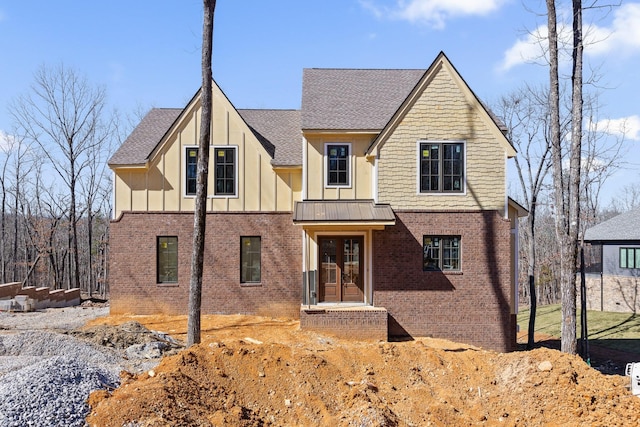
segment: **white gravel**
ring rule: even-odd
[[[123,352],[95,345],[86,341],[63,334],[85,324],[88,320],[108,314],[108,307],[75,307],[60,309],[50,309],[29,313],[0,313],[0,426],[85,426],[85,419],[89,410],[86,400],[92,390],[118,387],[120,370],[131,369],[132,361],[123,359]],[[150,361],[137,366],[148,369],[158,361]]]

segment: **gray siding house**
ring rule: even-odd
[[[594,268],[589,269],[586,276],[588,309],[593,310],[612,311],[637,313],[640,309],[640,208],[616,216],[585,231],[584,240],[586,244],[591,245],[592,249],[599,252],[601,262],[596,264]]]

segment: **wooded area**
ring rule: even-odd
[[[2,202],[0,214],[0,279],[4,282],[22,282],[24,286],[48,287],[54,289],[79,288],[91,296],[108,296],[108,241],[111,195],[110,174],[106,163],[113,147],[119,139],[116,116],[105,112],[106,90],[90,83],[75,70],[60,65],[55,67],[42,66],[36,73],[30,91],[14,100],[9,107],[15,126],[2,150],[0,161],[0,195]]]

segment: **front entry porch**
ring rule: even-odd
[[[388,311],[382,307],[374,307],[373,294],[373,232],[395,224],[395,214],[389,205],[377,204],[371,200],[336,200],[332,201],[310,201],[296,202],[293,223],[302,226],[303,251],[302,303],[300,311],[300,329],[328,333],[344,338],[387,341],[388,335]]]
[[[341,338],[364,340],[388,341],[388,314],[386,308],[364,305],[330,304],[320,304],[322,305],[302,306],[300,312],[300,329],[324,333],[328,333]]]

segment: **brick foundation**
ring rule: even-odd
[[[510,257],[510,224],[496,211],[470,212],[446,212],[432,213],[426,212],[396,211],[397,219],[396,225],[374,233],[374,305],[387,308],[389,315],[389,336],[430,336],[468,343],[499,351],[513,351],[516,345],[516,332],[511,312]],[[461,272],[422,271],[422,235],[461,235]]]
[[[302,269],[300,259],[302,249],[300,229],[292,224],[291,213],[208,213],[207,218],[202,295],[202,314],[248,314],[297,318],[300,310]],[[110,232],[110,299],[111,313],[151,314],[155,313],[186,314],[188,307],[188,296],[193,229],[193,213],[168,213],[126,212],[117,220],[112,222]],[[157,236],[178,236],[178,282],[174,284],[158,284],[156,274],[156,255]],[[240,236],[261,236],[261,283],[246,285],[240,283]]]
[[[327,308],[325,309],[314,306],[314,308],[308,309],[302,308],[300,311],[300,325],[301,329],[317,331],[317,332],[328,333],[343,338],[348,338],[362,340],[381,340],[386,341],[388,338],[388,325],[387,321],[388,317],[387,310],[383,308],[366,307],[358,308]]]

